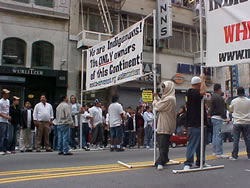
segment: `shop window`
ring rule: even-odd
[[[29,3],[29,0],[11,0],[14,1],[24,3]]]
[[[53,1],[54,0],[35,0],[35,4],[41,6],[53,8],[53,4],[54,6]]]
[[[54,47],[51,43],[43,41],[39,41],[34,43],[33,42],[32,49],[32,66],[35,67],[52,68],[53,68],[54,51]]]
[[[3,41],[3,45],[2,62],[3,64],[14,65],[25,65],[26,51],[26,43],[22,39],[16,38],[8,38]]]

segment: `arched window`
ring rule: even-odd
[[[49,68],[53,68],[54,51],[54,47],[51,43],[44,41],[38,41],[34,43],[33,42],[32,49],[32,67],[40,67]]]
[[[17,38],[8,38],[3,41],[3,47],[2,60],[2,64],[15,65],[25,65],[26,53],[26,44],[24,40]]]
[[[53,8],[53,0],[35,0],[35,4],[41,6],[43,6]]]

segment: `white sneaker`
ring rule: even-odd
[[[162,169],[163,171],[163,166],[162,165],[158,165],[157,168],[157,170],[161,171]]]
[[[146,146],[147,149],[150,149],[150,146]]]
[[[217,154],[213,152],[212,155],[212,156],[216,156]]]
[[[10,151],[6,151],[5,154],[11,154],[11,152]]]
[[[229,157],[229,156],[222,154],[220,155],[216,155],[216,158],[221,159],[228,159]]]
[[[235,157],[230,157],[229,160],[235,161],[239,159],[233,158]]]
[[[204,163],[203,167],[210,167],[212,166],[206,163]]]
[[[5,155],[5,152],[0,152],[0,155]]]
[[[185,165],[183,169],[184,170],[190,170],[192,168],[188,165]]]

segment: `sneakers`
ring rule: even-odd
[[[59,152],[58,155],[63,155],[63,152]]]
[[[213,152],[212,155],[212,156],[216,156],[217,154]]]
[[[63,154],[64,156],[73,155],[73,153],[69,152]]]
[[[163,166],[158,164],[157,169],[158,170],[160,171],[163,170]]]
[[[229,160],[235,161],[239,159],[233,158],[235,157],[230,157]],[[249,160],[250,160],[250,159],[249,158]]]
[[[0,152],[0,155],[5,155],[5,152]]]
[[[185,165],[183,169],[184,170],[190,170],[192,168],[188,165]]]
[[[116,148],[116,152],[121,152],[126,151],[122,148]]]
[[[5,154],[11,154],[13,152],[7,151],[6,150]]]
[[[203,167],[210,167],[212,166],[206,163],[204,163]]]
[[[53,150],[51,149],[46,149],[46,152],[53,152]]]
[[[146,146],[146,149],[150,149],[150,146]]]
[[[114,148],[112,146],[110,149],[110,152],[113,152],[114,150]]]
[[[229,156],[222,154],[220,155],[216,155],[216,158],[221,159],[228,159],[229,157]]]

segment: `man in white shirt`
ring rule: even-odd
[[[88,137],[90,128],[89,127],[89,120],[90,116],[88,110],[89,109],[87,105],[82,105],[84,106],[80,108],[80,112],[79,113],[81,114],[82,122],[82,133],[81,133],[78,135],[82,134],[82,146],[84,150],[85,148],[85,151],[89,151],[89,148],[87,142],[88,144]],[[79,139],[80,141],[80,138]]]
[[[122,124],[122,122],[125,118],[124,113],[125,113],[123,109],[121,104],[119,104],[119,97],[116,95],[112,97],[112,105],[111,103],[108,109],[109,119],[110,130],[111,144],[110,152],[114,151],[114,139],[116,139],[117,148],[116,149],[117,152],[121,151],[125,151],[124,150],[120,145],[120,140],[122,132],[121,126]]]
[[[21,127],[20,134],[20,144],[19,142],[20,148],[20,152],[32,152],[32,130],[34,130],[33,115],[33,109],[32,111],[30,102],[26,101],[24,107],[21,111],[20,126]]]
[[[101,101],[98,99],[96,99],[95,102],[95,107],[94,105],[91,109],[90,107],[89,111],[90,125],[92,130],[91,131],[91,143],[94,144],[99,145],[99,147],[101,147],[103,140],[103,121],[101,105]]]
[[[9,96],[7,95],[11,92],[10,91],[6,89],[2,89],[2,97],[0,101],[0,152],[3,156],[4,155],[7,153],[7,141],[8,143],[7,139],[8,125],[10,124],[7,122],[11,120],[11,116],[10,118],[9,114],[10,103],[8,99]]]
[[[47,152],[52,152],[49,145],[49,139],[50,125],[52,125],[53,115],[53,110],[52,105],[46,102],[47,100],[45,95],[41,95],[40,99],[40,103],[36,104],[33,114],[34,123],[37,128],[36,143],[36,151],[39,152],[40,152],[41,142],[43,136],[44,138],[44,143],[46,151]]]
[[[242,133],[246,146],[247,154],[249,161],[250,159],[250,100],[245,97],[245,92],[243,87],[239,87],[237,90],[238,97],[236,99],[232,100],[230,107],[232,112],[234,128],[233,129],[233,135],[234,141],[233,148],[232,157],[229,158],[232,160],[237,160],[238,158],[239,145],[240,133]]]

